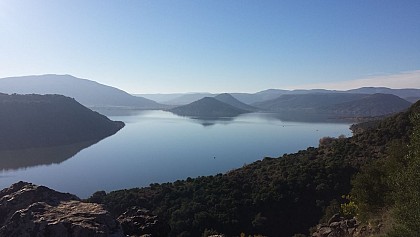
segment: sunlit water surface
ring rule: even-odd
[[[60,191],[73,193],[83,198],[90,196],[93,192],[100,190],[110,191],[120,189],[147,186],[152,183],[170,182],[180,179],[222,173],[242,166],[265,157],[278,157],[285,153],[292,153],[310,146],[317,146],[320,138],[326,136],[336,137],[342,134],[350,136],[349,124],[337,123],[325,123],[289,122],[283,121],[269,114],[255,113],[243,115],[232,119],[208,120],[203,120],[180,117],[168,112],[158,111],[138,111],[128,115],[120,116],[111,116],[111,120],[119,120],[125,122],[126,126],[116,134],[86,148],[85,144],[81,145],[79,149],[66,147],[64,150],[67,156],[59,157],[63,153],[63,148],[52,151],[25,151],[19,154],[20,158],[15,158],[11,155],[0,154],[0,156],[7,157],[9,163],[0,160],[0,188],[5,188],[15,182],[22,180],[49,187]],[[25,164],[10,164],[10,159],[17,163],[19,159],[26,160]],[[32,153],[36,158],[34,162],[28,162]],[[37,164],[38,159],[44,161]]]

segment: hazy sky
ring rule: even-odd
[[[214,92],[253,92],[270,88],[286,88],[325,87],[341,89],[353,87],[357,84],[396,87],[420,87],[420,0],[360,0],[319,0],[292,1],[244,0],[173,0],[169,1],[153,0],[96,0],[0,0],[0,77],[42,74],[69,74],[117,87],[132,93],[205,91]]]

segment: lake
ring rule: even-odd
[[[235,118],[208,120],[180,117],[168,112],[160,111],[132,111],[124,115],[111,114],[110,119],[124,121],[127,125],[116,134],[103,140],[53,148],[37,149],[0,153],[0,190],[20,180],[50,187],[59,191],[73,193],[84,199],[99,190],[109,191],[128,188],[147,186],[152,183],[170,182],[191,177],[211,175],[228,171],[267,157],[278,157],[286,153],[293,153],[311,146],[317,146],[320,138],[326,136],[336,137],[342,134],[350,137],[349,123],[317,122],[302,122],[284,121],[277,115],[261,113],[244,114]]]

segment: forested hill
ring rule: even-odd
[[[223,233],[229,236],[238,236],[242,233],[251,234],[262,234],[268,236],[292,236],[298,233],[308,234],[308,229],[317,224],[324,215],[331,211],[331,207],[346,201],[342,199],[342,195],[347,195],[351,189],[351,177],[360,171],[361,167],[388,157],[392,147],[396,144],[403,146],[409,142],[409,136],[413,127],[410,117],[420,112],[420,101],[407,111],[373,124],[361,132],[350,138],[321,138],[319,148],[311,147],[293,154],[286,154],[278,158],[266,158],[224,174],[180,180],[173,183],[153,184],[149,187],[115,191],[108,194],[97,192],[89,200],[102,203],[115,215],[120,214],[130,207],[137,206],[148,209],[171,227],[168,236],[200,236],[204,233]]]
[[[106,117],[83,106],[73,99],[59,95],[16,95],[0,94],[0,150],[6,150],[39,147],[62,145],[102,139],[115,133],[124,126],[124,123],[111,121]]]
[[[191,103],[187,105],[179,106],[169,110],[173,113],[183,116],[198,117],[212,118],[223,117],[233,117],[237,116],[241,114],[250,112],[250,111],[238,108],[231,105],[218,100],[218,99],[211,97],[206,97]]]
[[[315,93],[311,94],[289,94],[283,95],[275,99],[252,104],[255,106],[266,110],[285,113],[290,112],[303,112],[311,114],[326,114],[335,117],[366,117],[390,115],[394,113],[403,111],[411,106],[411,103],[397,96],[389,94],[365,94],[343,93]]]

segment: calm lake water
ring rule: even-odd
[[[270,114],[255,113],[242,115],[232,119],[204,120],[180,117],[168,112],[160,111],[139,111],[121,116],[109,116],[113,120],[125,121],[126,126],[116,134],[97,142],[78,144],[56,148],[30,150],[0,153],[0,185],[1,189],[21,180],[47,186],[60,191],[73,193],[84,199],[99,190],[110,191],[120,189],[147,186],[151,183],[171,182],[180,179],[222,173],[267,157],[278,157],[285,153],[292,153],[310,146],[317,146],[320,137],[328,136],[351,135],[348,123],[316,123],[283,121]]]

